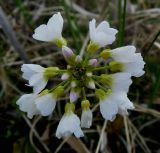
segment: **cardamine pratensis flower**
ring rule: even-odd
[[[27,80],[29,85],[33,87],[33,93],[22,95],[17,102],[21,111],[26,112],[28,117],[31,118],[35,115],[39,115],[46,116],[51,115],[55,108],[58,98],[65,96],[69,99],[69,102],[60,104],[65,105],[65,112],[58,125],[57,130],[55,135],[59,138],[65,137],[74,134],[77,138],[84,136],[83,132],[81,128],[89,128],[92,126],[93,118],[92,108],[97,100],[92,97],[89,97],[89,95],[97,96],[99,100],[100,112],[105,120],[113,121],[116,117],[116,114],[127,115],[129,109],[134,109],[133,103],[128,99],[127,95],[130,86],[132,82],[131,77],[133,76],[138,77],[144,74],[143,68],[145,63],[140,53],[136,53],[136,48],[130,45],[110,50],[108,45],[113,43],[116,38],[115,36],[118,31],[110,27],[108,21],[102,21],[96,28],[96,22],[94,18],[89,24],[90,42],[86,49],[85,56],[77,55],[71,48],[67,46],[66,40],[62,37],[63,19],[60,13],[57,13],[50,18],[47,24],[43,24],[35,29],[35,34],[33,34],[33,38],[43,41],[52,42],[62,49],[62,54],[67,64],[65,69],[61,69],[55,66],[47,67],[45,68],[36,64],[23,64],[21,69],[23,73],[22,77]],[[55,77],[62,81],[48,88],[50,89],[46,89],[48,81]],[[81,112],[81,119],[79,119],[79,112]],[[77,106],[80,111],[75,111]],[[82,105],[77,105],[80,101]]]

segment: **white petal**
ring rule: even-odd
[[[35,29],[35,32],[32,36],[33,38],[37,40],[44,41],[48,42],[54,40],[49,37],[51,36],[48,36],[49,31],[48,30],[47,25],[43,24],[41,25]]]
[[[54,41],[54,40],[59,38],[63,36],[61,36],[63,25],[63,19],[60,13],[56,13],[58,14],[54,14],[49,20],[47,24],[48,25],[43,24],[38,27],[35,29],[35,33],[33,34],[33,38],[38,40],[45,41]]]
[[[104,119],[112,121],[115,119],[116,115],[118,112],[118,107],[117,103],[114,98],[114,95],[111,95],[107,97],[106,98],[105,100],[100,102],[100,111]]]
[[[116,37],[113,35],[109,35],[103,32],[98,32],[97,31],[96,36],[93,41],[99,44],[101,48],[102,47],[103,47],[107,45],[107,44],[111,44],[115,41]]]
[[[97,26],[96,30],[99,32],[100,31],[104,31],[104,30],[109,28],[109,23],[107,21],[103,21]]]
[[[56,135],[59,138],[68,136],[72,134],[73,133],[74,133],[76,137],[82,137],[83,135],[83,133],[80,127],[80,121],[78,117],[73,113],[69,114],[67,114],[63,115],[62,119],[61,119],[57,128]]]
[[[22,67],[21,71],[22,70],[24,72],[23,70],[26,69],[33,70],[31,71],[38,72],[43,72],[45,68],[39,65],[35,64],[23,64]]]
[[[119,110],[119,114],[123,115],[127,115],[128,114],[127,109],[134,109],[133,103],[129,100],[126,93],[125,92],[121,92],[117,94],[119,95],[118,98],[118,102],[117,100],[119,109],[118,112]]]
[[[51,114],[52,114],[53,110],[54,110],[56,105],[56,101],[51,94],[46,94],[46,95],[38,97],[38,99],[37,97],[35,101],[36,105],[37,109],[38,109],[42,116],[47,116]]]
[[[85,108],[82,112],[81,119],[81,127],[88,128],[90,128],[91,124],[92,126],[92,121],[93,115],[91,110],[89,109],[85,110]]]
[[[130,109],[134,109],[134,107],[133,103],[129,101],[126,101],[121,105],[119,107],[118,113],[122,115],[128,115],[128,114],[127,110]]]
[[[113,82],[113,84],[111,88],[112,90],[112,92],[116,92],[123,91],[128,92],[129,88],[129,86],[130,86],[132,82],[131,78],[131,74],[129,73],[125,73],[121,72],[123,73],[118,73],[112,74]]]
[[[91,40],[94,39],[96,32],[96,20],[95,19],[91,19],[93,20],[89,22],[89,28],[90,38]]]
[[[43,72],[45,68],[41,67],[40,65],[32,64],[24,64],[21,66],[21,70],[23,73],[22,77],[27,80],[29,80],[31,76],[38,72]]]
[[[128,100],[127,93],[125,92],[117,92],[113,93],[104,99],[104,100],[100,102],[100,110],[103,117],[107,120],[113,121],[115,118],[117,113],[124,115],[128,114],[127,113],[127,109],[133,109],[134,107],[132,103],[129,99]]]
[[[145,64],[144,61],[133,61],[135,62],[124,63],[124,71],[130,73],[131,73],[132,76],[139,77],[143,75],[145,73],[143,69]],[[138,57],[137,58],[138,60]]]
[[[123,47],[122,47],[111,50],[112,56],[115,61],[122,62],[130,62],[136,59],[134,57],[136,49],[134,46],[125,46]]]
[[[82,130],[79,125],[78,127],[77,125],[76,131],[75,129],[74,135],[78,138],[85,136],[84,135]]]
[[[29,81],[29,85],[33,86],[33,89],[34,93],[38,93],[44,89],[47,84],[48,80],[45,79],[43,75],[43,73],[38,73],[36,74],[35,74],[31,77]]]
[[[53,38],[53,34],[54,36],[54,38],[58,38],[62,37],[61,32],[62,34],[63,24],[63,19],[59,11],[58,13],[52,16],[49,20],[47,24],[49,35],[50,33],[50,38],[54,39]]]
[[[26,95],[22,95],[16,103],[18,105],[19,105],[21,111],[27,112],[27,116],[30,118],[34,117],[32,116],[35,115],[39,114],[39,112],[36,108],[35,104],[35,100],[34,102],[36,95],[34,94],[24,94]]]

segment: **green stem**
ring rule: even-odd
[[[93,71],[106,69],[110,67],[107,65],[106,66],[94,68]]]
[[[54,72],[60,73],[63,73],[69,71],[67,70],[58,70]]]
[[[86,99],[85,86],[84,88],[83,86],[82,91],[83,99],[86,100]]]
[[[106,92],[107,92],[107,89],[101,85],[96,81],[95,82],[95,83],[98,87]]]
[[[68,85],[68,81],[64,81],[58,84],[58,85],[51,89],[50,90],[49,92],[53,92],[57,87],[62,86],[66,86],[67,83]]]

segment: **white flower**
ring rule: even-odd
[[[19,105],[21,111],[27,112],[27,116],[30,118],[31,118],[35,115],[39,115],[46,116],[50,115],[53,111],[55,107],[56,103],[56,98],[54,98],[54,95],[50,93],[42,95],[38,95],[34,93],[32,94],[26,94],[22,95],[16,103],[18,105]]]
[[[35,98],[38,96],[35,94],[25,94],[23,95],[22,95],[16,103],[18,105],[19,105],[20,110],[26,112],[27,112],[27,116],[30,118],[31,118],[35,115],[38,115],[40,113],[36,107],[35,102]]]
[[[38,40],[43,41],[49,42],[54,41],[61,38],[62,36],[63,23],[63,19],[59,11],[58,13],[53,15],[49,20],[47,24],[43,24],[38,27],[35,29],[35,33],[33,34],[33,38]]]
[[[92,124],[92,120],[93,116],[92,112],[89,108],[87,109],[83,109],[81,117],[81,127],[87,128],[91,128],[90,127]]]
[[[124,92],[114,92],[116,93],[112,93],[108,95],[103,99],[100,102],[100,111],[104,119],[105,118],[107,120],[113,121],[118,113],[122,114],[126,114],[127,110],[128,109],[132,109],[134,108],[133,105],[128,98],[126,93]]]
[[[80,121],[77,115],[76,116],[73,112],[69,112],[71,113],[64,114],[58,125],[56,133],[56,137],[60,138],[62,137],[66,137],[72,134],[73,132],[74,134],[77,138],[81,137],[85,136],[84,135],[80,127]]]
[[[22,77],[27,80],[29,81],[29,85],[34,87],[33,88],[34,93],[38,93],[42,91],[45,87],[48,81],[44,76],[45,68],[42,67],[42,66],[34,64],[23,64],[21,68],[21,70],[23,73]]]
[[[106,45],[114,43],[112,42],[115,41],[116,37],[115,36],[118,31],[116,29],[110,28],[109,23],[106,21],[102,21],[97,27],[96,29],[96,21],[94,18],[93,20],[89,22],[89,29],[91,42],[95,43],[101,47],[104,47]]]
[[[114,60],[114,61],[118,62],[122,64],[122,71],[125,72],[131,73],[132,76],[139,77],[143,75],[144,74],[144,70],[143,70],[145,62],[144,62],[142,57],[140,53],[135,53],[136,49],[134,46],[127,46],[123,47],[117,48],[116,49],[109,51],[111,52],[111,56]]]
[[[108,75],[106,74],[102,74],[101,76],[101,80],[99,80],[103,82],[101,83],[105,83],[111,88],[112,92],[116,92],[123,91],[128,92],[129,88],[129,86],[130,86],[132,82],[131,78],[131,74],[130,73],[120,72],[121,73],[116,73]]]
[[[53,94],[50,93],[42,96],[38,96],[35,100],[36,107],[39,111],[42,116],[47,116],[51,114],[52,114],[53,110],[55,109],[56,103],[56,98],[54,98]]]

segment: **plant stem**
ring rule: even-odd
[[[66,81],[64,81],[58,84],[58,85],[51,89],[50,90],[49,92],[53,92],[56,88],[60,86],[64,86],[65,87],[67,83],[68,85],[68,82]]]
[[[82,91],[83,99],[86,100],[86,99],[85,86],[84,88],[83,86]]]
[[[93,71],[106,69],[110,67],[107,65],[106,66],[94,68]]]
[[[95,82],[95,83],[98,87],[102,89],[106,92],[107,92],[107,89],[101,85],[96,81]]]

